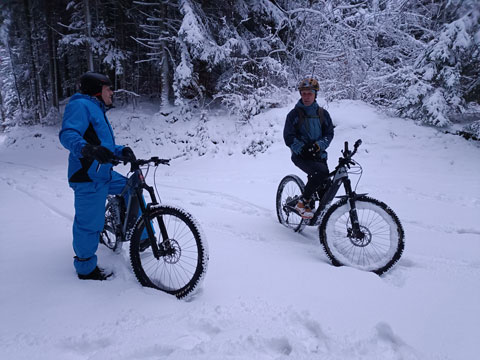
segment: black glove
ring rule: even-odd
[[[302,148],[302,150],[301,154],[303,158],[308,159],[314,159],[320,156],[321,154],[320,150],[321,150],[317,143],[313,142],[315,143],[307,144]]]
[[[109,149],[105,147],[100,145],[95,145],[87,144],[82,148],[81,152],[83,157],[97,160],[100,164],[104,164],[110,162],[114,159],[114,155]]]
[[[125,159],[126,160],[130,162],[136,160],[136,157],[133,151],[130,147],[124,147],[122,150],[122,155]]]

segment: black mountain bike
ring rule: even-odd
[[[154,157],[145,160],[141,159],[131,160],[119,158],[112,162],[116,165],[121,161],[130,162],[131,168],[127,183],[120,195],[108,196],[106,204],[105,219],[105,225],[100,237],[100,242],[115,252],[120,252],[123,242],[130,241],[130,258],[132,267],[138,281],[144,286],[154,288],[174,295],[179,299],[193,294],[200,286],[207,269],[208,259],[208,245],[197,221],[186,211],[176,206],[160,204],[155,195],[154,188],[146,184],[144,175],[141,167],[147,167],[147,173],[151,165],[155,166],[155,171],[160,164],[169,165],[169,160]],[[151,202],[146,205],[142,196],[144,189],[149,193]],[[128,194],[128,207],[125,206],[124,195]]]
[[[353,151],[349,150],[347,141],[335,170],[329,174],[328,180],[314,193],[312,202],[317,208],[312,219],[303,219],[294,209],[297,202],[304,190],[304,183],[297,175],[289,175],[283,178],[278,187],[276,199],[276,209],[279,222],[298,233],[306,226],[314,226],[319,225],[319,232],[320,242],[333,265],[338,266],[345,265],[372,272],[380,275],[390,269],[400,258],[404,249],[404,231],[398,218],[392,209],[382,202],[363,194],[357,194],[352,188],[348,173],[353,173],[361,175],[363,171],[360,165],[352,158],[361,144],[360,138],[354,145]],[[336,196],[342,184],[345,190],[345,195]],[[330,204],[335,197],[340,199],[336,203]]]

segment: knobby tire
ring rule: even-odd
[[[350,208],[347,198],[342,199],[331,206],[323,218],[319,228],[320,241],[328,257],[334,266],[349,266],[381,275],[390,269],[400,258],[404,249],[404,230],[396,214],[383,202],[367,196],[362,196],[355,200],[359,223],[362,231],[366,236],[362,239],[356,239],[348,232],[351,227],[349,212]]]
[[[142,216],[137,220],[131,237],[130,250],[131,265],[138,280],[143,286],[154,288],[176,296],[179,299],[191,296],[199,289],[207,270],[208,258],[208,246],[199,225],[190,214],[180,208],[164,204],[150,207],[147,220],[153,224],[156,239],[159,246],[166,241],[174,252],[170,255],[161,257],[157,260],[154,255],[148,239],[147,247],[141,237],[144,232],[145,224]],[[162,218],[167,229],[169,239],[163,239],[159,227],[157,218]]]
[[[277,189],[276,202],[276,207],[277,217],[280,223],[296,232],[301,232],[306,225],[306,220],[301,217],[296,213],[292,211],[286,212],[284,208],[286,201],[295,197],[295,196],[300,197],[303,193],[305,186],[302,180],[297,175],[286,175],[281,181]]]

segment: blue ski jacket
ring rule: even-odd
[[[289,112],[286,119],[283,136],[286,145],[291,149],[293,157],[300,157],[303,147],[307,144],[317,143],[322,151],[322,158],[327,158],[326,150],[330,144],[334,136],[334,128],[332,120],[327,110],[323,109],[323,121],[321,121],[318,112],[320,108],[316,102],[307,107],[299,100],[294,109]],[[301,111],[304,115],[303,123],[299,123],[300,115]]]
[[[65,109],[61,130],[59,134],[60,141],[64,147],[70,151],[68,170],[68,178],[70,183],[93,182],[106,182],[111,180],[112,164],[101,164],[95,160],[82,157],[81,151],[85,144],[89,143],[93,145],[101,145],[107,148],[119,157],[124,146],[116,145],[112,128],[106,116],[106,109],[104,103],[92,96],[76,93],[71,98]]]

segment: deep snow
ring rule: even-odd
[[[250,126],[235,128],[233,120],[215,113],[201,130],[195,122],[167,121],[151,110],[114,109],[109,115],[119,142],[133,147],[139,156],[179,157],[168,167],[159,167],[155,179],[163,201],[184,207],[199,221],[209,242],[210,262],[201,293],[187,302],[139,285],[130,267],[126,245],[123,253],[117,256],[101,246],[98,252],[100,264],[113,269],[117,276],[110,282],[77,281],[72,264],[71,229],[73,214],[73,194],[66,181],[67,152],[57,141],[57,128],[14,129],[0,138],[0,359],[343,359],[472,359],[478,357],[480,316],[480,173],[478,144],[397,118],[391,118],[362,103],[342,101],[327,106],[336,126],[334,140],[329,149],[329,165],[333,169],[345,141],[364,140],[356,158],[365,169],[358,190],[389,204],[397,214],[404,225],[406,248],[398,264],[383,277],[346,267],[333,267],[320,247],[317,228],[306,228],[302,234],[295,234],[278,223],[275,212],[275,195],[278,182],[288,173],[305,176],[291,164],[281,136],[285,115],[292,105],[257,116]],[[271,147],[256,156],[242,154],[252,139]],[[207,155],[198,158],[189,150],[202,145]],[[203,134],[217,142],[196,141]],[[118,170],[126,174],[127,168],[120,166]],[[153,171],[148,178],[153,185]]]

